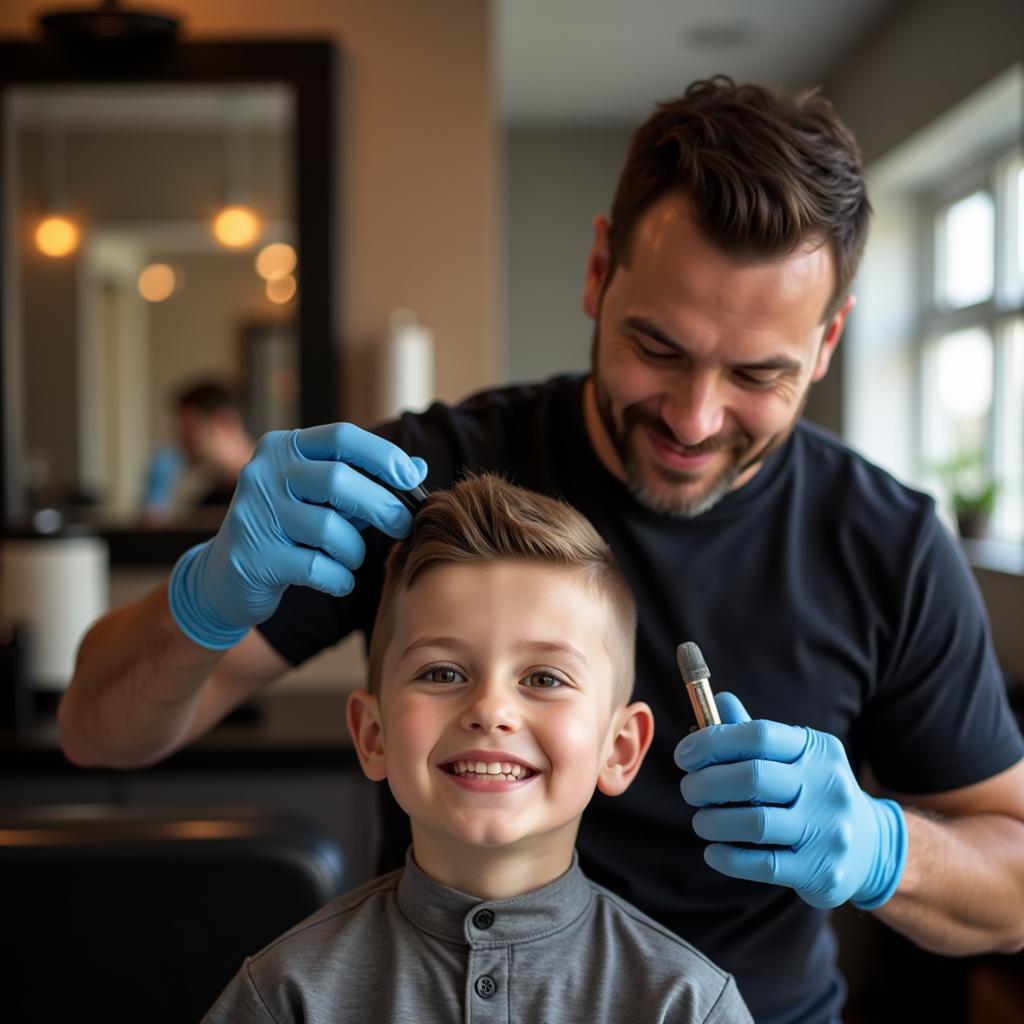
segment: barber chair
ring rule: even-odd
[[[305,820],[254,810],[179,813],[130,808],[83,807],[0,811],[0,975],[5,979],[2,1019],[21,1024],[139,1024],[187,1024],[199,1021],[244,960],[345,889],[344,855],[336,842]]]

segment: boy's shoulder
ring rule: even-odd
[[[276,961],[301,957],[303,950],[308,947],[323,953],[339,942],[352,942],[365,943],[381,932],[384,921],[392,911],[398,886],[404,869],[399,869],[374,879],[356,888],[343,893],[285,932],[249,959],[250,965],[258,968],[261,961]]]
[[[622,898],[580,873],[591,893],[586,912],[572,924],[572,938],[567,945],[564,932],[549,939],[564,950],[559,981],[550,979],[550,952],[542,947],[532,956],[528,945],[517,958],[518,972],[531,1008],[527,1019],[577,1021],[659,1020],[676,1024],[753,1024],[733,978],[688,942]]]
[[[667,966],[674,974],[681,967],[696,974],[705,974],[713,983],[712,988],[726,984],[731,976],[691,944],[623,898],[591,879],[586,878],[594,894],[594,915],[597,933],[612,947],[608,952],[614,955],[614,951],[632,960],[634,956],[639,957],[641,970],[646,971],[659,964]]]

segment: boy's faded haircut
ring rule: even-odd
[[[488,564],[511,561],[534,563],[579,576],[582,582],[608,609],[607,645],[615,676],[615,698],[625,704],[633,691],[636,623],[636,605],[631,591],[608,546],[585,517],[564,502],[516,486],[493,474],[466,477],[448,490],[434,492],[416,514],[410,535],[393,547],[386,561],[383,588],[369,650],[369,684],[371,692],[379,693],[384,652],[393,632],[395,598],[428,569],[447,564]]]

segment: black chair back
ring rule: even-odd
[[[183,1024],[198,1022],[245,959],[345,889],[344,857],[337,843],[308,821],[252,810],[181,813],[101,806],[0,811],[0,959],[6,979],[3,1018],[19,1024],[140,1024]]]

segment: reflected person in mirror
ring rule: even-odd
[[[232,388],[216,378],[193,382],[179,391],[174,398],[174,433],[177,443],[160,446],[153,454],[148,467],[143,502],[143,520],[148,525],[157,525],[169,519],[182,476],[189,469],[198,471],[203,481],[203,488],[187,502],[194,507],[227,506],[230,502],[242,468],[252,458],[255,442],[245,427],[240,400]]]

